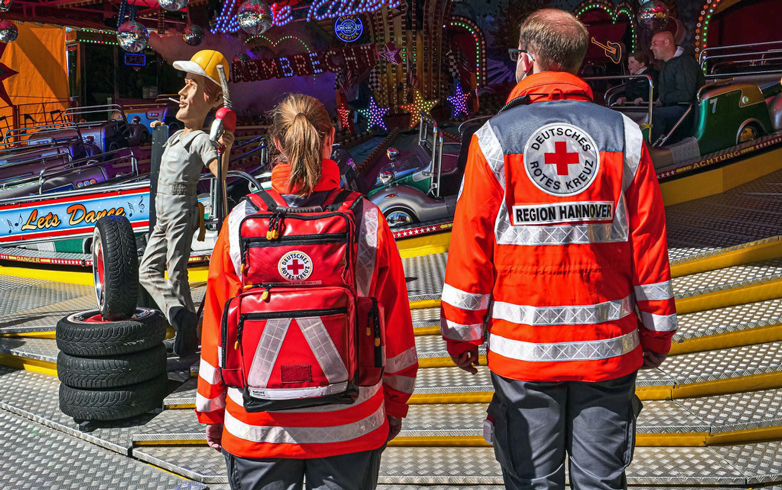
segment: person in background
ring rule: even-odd
[[[354,209],[362,275],[355,274],[359,296],[376,298],[384,316],[386,364],[382,379],[376,386],[360,386],[357,400],[351,405],[324,405],[285,411],[250,412],[245,409],[242,390],[224,385],[219,366],[218,339],[221,333],[221,320],[226,302],[241,293],[240,222],[255,209],[245,200],[232,210],[218,237],[210,264],[205,305],[196,410],[199,421],[207,426],[206,433],[209,446],[224,451],[232,490],[300,490],[305,477],[308,489],[337,490],[370,490],[376,488],[381,454],[386,443],[397,435],[408,410],[407,402],[413,391],[418,364],[404,272],[394,238],[382,214],[376,206],[366,199],[360,199]],[[306,95],[292,94],[279,103],[274,112],[272,137],[283,158],[272,170],[272,185],[290,207],[321,206],[339,185],[340,173],[337,163],[330,159],[335,132],[326,109],[319,101]]]
[[[625,95],[617,99],[617,104],[622,105],[629,103],[636,105],[644,104],[649,102],[649,88],[648,79],[644,78],[628,79],[625,90]],[[649,56],[644,51],[638,51],[628,56],[628,70],[630,75],[647,75],[652,78],[652,82],[655,88],[655,95],[658,82],[658,73],[650,64]]]
[[[576,489],[609,490],[627,488],[625,469],[632,461],[636,419],[641,405],[634,393],[637,370],[660,366],[669,351],[677,323],[668,257],[664,205],[652,162],[638,125],[620,112],[593,104],[591,88],[576,75],[589,45],[588,30],[571,13],[547,8],[531,14],[521,26],[518,48],[509,50],[517,60],[517,85],[508,97],[508,108],[486,123],[471,139],[463,187],[457,204],[442,296],[441,331],[455,365],[475,374],[480,345],[487,341],[488,366],[495,392],[487,412],[494,449],[507,489],[564,490],[566,465],[569,460],[570,485]]]
[[[659,137],[670,132],[685,113],[688,106],[696,101],[698,91],[705,83],[705,77],[698,63],[694,57],[675,45],[673,33],[667,31],[663,31],[654,35],[650,48],[656,60],[662,63],[658,77],[659,87],[657,91],[658,97],[653,115],[652,141],[656,142]],[[686,127],[684,133],[690,130]]]

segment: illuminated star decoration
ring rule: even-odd
[[[350,123],[350,109],[346,106],[342,105],[337,108],[337,112],[339,116],[340,125],[341,129],[348,128]]]
[[[11,69],[4,64],[0,63],[0,99],[6,102],[9,106],[13,105],[11,100],[2,82],[6,79],[18,73],[17,71]],[[2,58],[3,53],[7,45],[7,44],[0,43],[0,58]]]
[[[470,93],[464,93],[461,84],[457,81],[455,84],[455,88],[454,95],[448,97],[447,99],[452,106],[452,118],[455,119],[462,113],[467,116],[469,116],[469,112],[467,108],[467,101],[470,97]]]
[[[384,49],[379,52],[382,59],[390,63],[398,65],[402,63],[401,48],[397,48],[393,42],[385,43]]]
[[[415,90],[414,103],[403,105],[400,107],[411,114],[410,128],[412,128],[419,124],[421,112],[430,113],[433,107],[440,101],[436,100],[428,101],[424,99],[419,90]]]
[[[384,122],[383,118],[390,108],[377,107],[374,97],[370,98],[370,106],[366,109],[359,109],[356,111],[367,119],[368,127],[370,129],[377,126],[385,130],[388,130]]]

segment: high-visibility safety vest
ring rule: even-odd
[[[224,423],[222,447],[233,455],[249,458],[320,458],[376,449],[385,444],[388,433],[387,416],[404,417],[407,412],[407,402],[413,391],[418,364],[403,267],[392,235],[384,218],[376,206],[363,199],[354,209],[357,242],[353,253],[357,296],[377,299],[385,330],[385,369],[381,381],[371,386],[359,386],[355,401],[349,404],[339,403],[273,411],[246,411],[242,389],[224,384],[220,363],[222,357],[220,335],[224,307],[230,299],[241,295],[242,263],[240,237],[241,223],[256,210],[249,202],[243,201],[232,210],[220,233],[211,259],[205,303],[201,354],[196,403],[196,412],[200,422],[209,424]],[[324,177],[314,191],[331,191],[338,186],[339,171],[333,161],[324,159]],[[279,165],[273,170],[274,189],[284,195],[291,191],[275,183],[286,182],[287,165]],[[318,257],[312,257],[313,274],[317,274]]]
[[[529,381],[601,381],[625,376],[642,366],[642,349],[667,354],[677,323],[668,259],[664,207],[653,166],[638,125],[621,113],[593,104],[590,86],[576,76],[566,73],[545,72],[530,76],[517,85],[508,101],[527,95],[532,103],[515,106],[497,115],[476,132],[471,141],[465,175],[456,210],[443,291],[441,332],[453,356],[488,341],[489,370],[506,378]]]

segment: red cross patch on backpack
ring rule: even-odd
[[[373,386],[381,380],[384,363],[381,316],[376,299],[357,296],[355,270],[357,249],[356,228],[353,210],[362,198],[360,194],[338,189],[329,195],[323,205],[315,207],[291,208],[275,190],[248,196],[257,211],[245,217],[239,225],[243,292],[225,305],[219,347],[222,376],[226,385],[243,389],[244,408],[249,412],[282,410],[327,404],[351,404],[358,396],[358,386]]]

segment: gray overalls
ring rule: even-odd
[[[155,203],[156,211],[156,224],[150,236],[140,267],[140,282],[172,324],[175,315],[181,307],[195,313],[190,290],[187,267],[193,235],[198,226],[197,185],[203,168],[217,158],[217,150],[205,132],[198,130],[183,135],[182,129],[172,135],[166,143],[162,158]],[[165,280],[166,263],[169,279]]]

